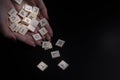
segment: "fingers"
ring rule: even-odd
[[[52,37],[53,37],[53,31],[49,23],[46,25],[46,29],[48,30],[48,34]]]
[[[46,39],[50,41],[51,39],[52,36],[53,38],[53,32],[51,27],[50,26],[49,22],[47,20],[47,25],[44,27],[47,29],[48,33],[43,36],[42,36],[44,40]],[[43,17],[41,14],[41,18],[38,18],[37,16],[37,20],[40,21],[40,19],[44,18]],[[37,26],[37,31],[41,28],[42,28],[40,24],[38,28]]]
[[[50,41],[51,41],[51,37],[48,33],[45,35],[47,40]]]
[[[44,35],[42,37],[43,40],[47,40],[51,41],[51,34],[50,36],[49,31],[48,29],[47,31],[49,32],[47,33]],[[39,30],[43,27],[39,26],[36,28],[36,32],[40,33],[39,32]],[[47,28],[46,27],[46,29],[47,29]]]
[[[42,45],[42,41],[40,40],[41,41],[36,41],[36,45],[41,46]]]
[[[32,37],[29,35],[28,34],[24,35],[24,36],[18,33],[14,33],[17,39],[18,40],[23,42],[31,46],[35,47],[36,45]]]
[[[39,46],[41,46],[42,40],[35,41],[34,39],[35,44]],[[31,36],[36,33],[38,33],[36,32],[34,33],[29,33],[30,37]]]
[[[44,17],[48,19],[49,19],[49,18],[48,14],[47,9],[43,1],[44,0],[35,0],[36,3],[40,9],[41,13],[43,16]]]
[[[43,1],[44,0],[34,0],[36,1],[36,5],[37,3],[39,7],[41,12],[41,16],[46,17],[44,18],[49,19],[46,6],[45,5]],[[47,24],[46,29],[48,30],[48,34],[46,34],[46,36],[47,40],[51,40],[51,37],[53,37],[53,33],[52,29],[49,24],[48,22],[48,26]]]

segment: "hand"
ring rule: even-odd
[[[20,34],[15,32],[11,32],[11,31],[8,26],[10,25],[10,21],[8,19],[9,15],[8,17],[8,11],[12,8],[14,7],[11,2],[10,0],[5,0],[1,2],[0,7],[0,12],[1,10],[0,17],[0,28],[1,32],[5,37],[10,39],[19,40],[31,46],[36,46],[34,41],[32,37],[28,34],[27,34],[24,36],[20,35]]]
[[[48,12],[47,14],[47,9],[43,1],[44,0],[34,0],[36,4],[40,9],[40,11],[43,17],[46,17],[44,18],[49,19]],[[46,27],[48,31],[49,34],[46,35],[49,40],[53,35],[53,32],[51,26],[48,24]]]
[[[19,40],[31,46],[41,45],[41,41],[34,41],[31,35],[33,34],[29,32],[24,36],[20,34],[15,32],[11,32],[9,28],[8,27],[10,23],[8,20],[8,13],[7,15],[9,9],[10,10],[9,8],[15,7],[18,11],[21,9],[22,5],[20,6],[19,6],[16,4],[14,4],[14,7],[10,1],[5,0],[5,2],[4,0],[2,4],[5,4],[0,6],[0,11],[3,13],[0,13],[0,18],[1,16],[0,21],[1,28],[0,26],[1,29],[1,33],[2,31],[3,35],[5,35],[5,37],[10,38],[15,40]],[[51,39],[52,34],[52,30],[49,25],[49,23],[46,27],[49,33],[50,34],[47,34],[43,37],[49,40]],[[45,11],[44,13],[46,14]],[[34,5],[36,5],[35,3]],[[43,10],[42,11],[43,13]],[[37,33],[37,30],[36,31]]]

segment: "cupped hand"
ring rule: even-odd
[[[12,8],[14,8],[18,11],[20,11],[22,7],[25,3],[29,3],[29,1],[25,0],[27,1],[24,1],[21,5],[15,4],[17,3],[12,2],[9,0],[5,0],[1,3],[0,8],[0,12],[3,12],[1,13],[0,14],[0,32],[6,37],[10,39],[18,40],[23,42],[31,46],[35,46],[34,47],[37,45],[41,46],[41,44],[42,40],[36,41],[34,40],[32,36],[34,34],[30,32],[29,32],[26,34],[24,36],[16,32],[12,32],[9,28],[8,26],[10,25],[10,21],[8,19],[9,15],[8,17],[8,11]],[[32,0],[32,5],[37,6],[40,8],[41,14],[38,18],[39,20],[41,17],[45,17],[47,20],[48,18],[47,10],[42,0]],[[48,26],[47,24],[46,28],[48,31],[48,33],[42,38],[44,39],[51,40],[52,35],[53,37],[53,32],[48,22]],[[38,26],[35,32],[35,33],[39,31],[38,30],[42,27]]]

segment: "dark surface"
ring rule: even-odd
[[[49,52],[50,51],[46,52],[44,50],[39,47],[34,48],[26,45],[20,42],[14,42],[7,40],[1,36],[0,39],[0,47],[2,52],[1,53],[2,64],[1,64],[3,72],[5,73],[6,77],[11,76],[10,78],[25,80],[120,80],[120,76],[119,78],[120,72],[120,40],[120,7],[119,3],[107,2],[76,2],[71,1],[67,2],[66,2],[62,0],[45,0],[47,8],[48,6],[48,11],[50,18],[50,23],[52,27],[54,32],[54,36],[52,39],[53,44],[57,41],[58,37],[66,41],[65,45],[61,48],[56,47],[55,46],[53,50],[59,49],[61,53],[61,57],[56,59],[52,59],[49,53]],[[64,71],[61,70],[57,65],[58,62],[62,60],[63,59],[71,65]],[[36,66],[41,60],[48,64],[49,68],[45,70],[45,72],[40,71]]]

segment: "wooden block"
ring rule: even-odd
[[[35,14],[31,13],[27,16],[27,17],[31,19],[31,20],[36,19],[37,16]]]
[[[47,25],[48,23],[48,21],[44,18],[43,17],[40,21],[41,28],[42,27],[43,27]]]
[[[39,8],[35,6],[33,6],[33,11],[31,12],[37,16],[39,12]]]
[[[51,55],[53,59],[56,58],[60,57],[60,53],[59,50],[55,50],[57,51],[53,51],[52,50]]]
[[[20,5],[23,1],[24,0],[15,0],[16,3]]]
[[[33,25],[29,25],[27,26],[28,30],[31,30],[29,31],[34,32],[35,31],[35,27],[31,26]]]
[[[24,10],[28,12],[32,12],[32,6],[27,4],[25,4],[23,8],[24,8]]]
[[[17,26],[16,23],[14,23],[9,26],[10,30],[14,32]]]
[[[9,16],[9,19],[12,23],[17,21],[18,20],[18,16],[16,15],[13,15]]]
[[[15,23],[18,24],[15,26],[17,26],[14,31],[16,32],[20,32],[19,31],[21,27],[20,24]]]
[[[23,18],[22,22],[27,25],[31,24],[31,19],[30,19],[26,17],[24,18]]]
[[[63,47],[63,46],[65,43],[65,41],[61,39],[58,39],[56,43],[54,44],[59,47]]]
[[[57,65],[63,70],[64,70],[70,65],[68,63],[63,60],[61,60],[61,62]]]
[[[45,71],[48,67],[48,65],[42,61],[36,66],[42,71]]]
[[[32,19],[31,23],[32,27],[33,25],[36,29],[37,25],[38,27],[39,21],[35,19]]]
[[[43,41],[42,46],[42,48],[46,49],[44,50],[52,49],[52,43],[49,41]]]
[[[24,10],[22,8],[21,11],[17,14],[23,18],[27,16],[28,14],[29,13]]]
[[[48,32],[45,27],[42,27],[39,31],[39,33],[43,36],[48,33]]]
[[[11,16],[12,15],[16,15],[18,13],[15,8],[13,8],[9,10],[8,14]]]
[[[41,40],[42,38],[39,33],[34,34],[32,35],[35,41]]]
[[[21,22],[21,18],[18,16],[16,16],[16,19],[15,23],[17,23]]]
[[[27,26],[22,24],[20,25],[21,27],[19,31],[20,34],[25,35],[28,31]]]

